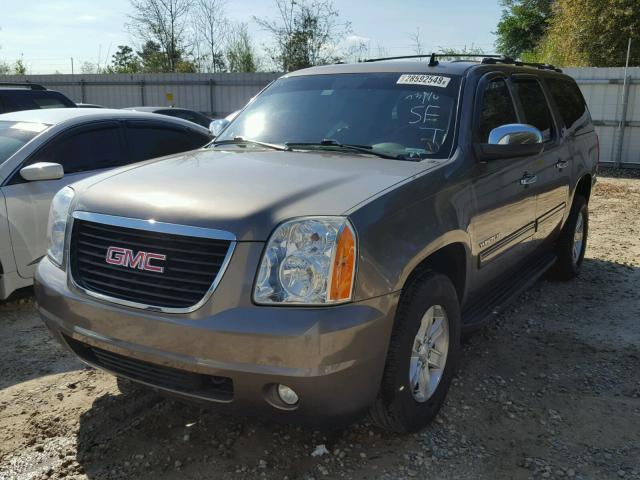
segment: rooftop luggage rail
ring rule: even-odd
[[[365,62],[372,62],[392,60],[409,59],[430,58],[428,66],[437,66],[439,63],[438,58],[455,58],[462,59],[453,61],[460,61],[469,58],[476,58],[481,59],[479,63],[488,64],[509,64],[517,66],[527,66],[546,70],[550,70],[558,72],[562,72],[562,70],[550,64],[543,63],[523,62],[503,55],[493,54],[473,54],[455,53],[451,54],[447,53],[434,53],[428,54],[412,55],[387,57],[367,59]]]
[[[39,84],[28,82],[0,82],[0,88],[18,88],[34,90],[47,90],[45,87]]]

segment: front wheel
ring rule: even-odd
[[[461,328],[460,308],[456,290],[448,277],[428,270],[408,286],[402,295],[396,317],[379,395],[370,412],[370,419],[381,428],[397,432],[412,432],[422,429],[434,419],[443,404],[461,354],[460,336]]]

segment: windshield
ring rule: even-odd
[[[35,123],[0,121],[0,165],[4,162],[23,146],[27,143],[47,127],[46,125]]]
[[[224,142],[239,138],[273,144],[289,145],[293,148],[325,148],[334,149],[350,145],[367,148],[374,152],[401,159],[446,158],[451,152],[459,85],[459,78],[454,76],[390,73],[319,75],[281,78],[252,101],[215,141]]]

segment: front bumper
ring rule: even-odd
[[[69,282],[65,273],[45,258],[37,269],[35,288],[41,317],[57,339],[78,355],[78,345],[93,347],[145,363],[183,371],[230,379],[233,386],[232,396],[208,399],[212,404],[244,414],[254,414],[306,424],[326,424],[326,420],[349,421],[365,411],[376,397],[380,383],[398,298],[393,294],[351,304],[321,308],[256,306],[247,301],[231,307],[229,299],[239,294],[229,290],[235,272],[229,271],[205,306],[189,315],[163,314],[116,305],[89,297],[78,290]],[[274,402],[272,386],[279,383],[294,388],[300,399],[294,408]],[[188,397],[202,400],[202,396],[157,384],[153,375],[144,383]],[[251,245],[237,252],[240,259],[253,257]],[[85,362],[99,366],[88,357],[79,355]]]

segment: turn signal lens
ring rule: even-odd
[[[349,300],[351,296],[355,270],[355,236],[348,223],[345,223],[337,238],[335,255],[332,267],[331,284],[329,299],[332,301],[338,301]]]

